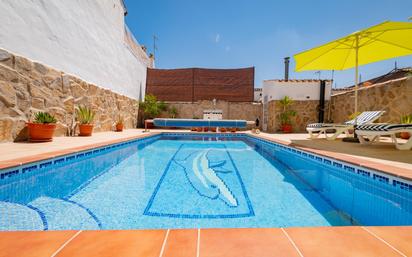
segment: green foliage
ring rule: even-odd
[[[410,115],[405,115],[401,116],[401,124],[412,124],[412,114],[408,114]]]
[[[193,119],[199,119],[199,117],[197,116],[193,116]]]
[[[361,112],[355,112],[357,113],[352,113],[352,114],[348,116],[349,120],[353,120],[361,114]]]
[[[52,123],[56,123],[57,121],[54,116],[53,116],[46,112],[37,112],[36,114],[35,112],[34,123],[47,124]]]
[[[93,122],[95,114],[91,109],[85,106],[79,106],[77,110],[76,109],[77,119],[80,124],[90,124]]]
[[[151,94],[147,94],[145,97],[144,101],[139,103],[139,108],[143,111],[145,118],[155,118],[161,114],[162,112],[167,110],[167,105],[162,101],[157,101],[157,97]]]
[[[120,124],[118,125],[123,124],[124,124],[124,120],[122,116],[120,115],[119,115],[117,120],[116,123],[116,124]]]
[[[279,103],[283,110],[281,114],[280,115],[280,120],[282,125],[290,125],[291,123],[291,117],[293,117],[297,115],[296,111],[292,110],[290,110],[290,106],[293,105],[294,101],[291,97],[287,96],[286,96],[280,100]]]
[[[176,118],[178,114],[177,108],[173,106],[169,109],[169,110],[168,112],[171,118]]]

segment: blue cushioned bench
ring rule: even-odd
[[[195,127],[223,127],[240,128],[244,128],[248,125],[246,120],[216,120],[194,119],[175,119],[161,118],[157,118],[153,120],[154,126],[161,127],[188,127],[186,128]]]

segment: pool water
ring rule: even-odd
[[[36,168],[27,166],[25,172],[0,180],[0,230],[114,229],[167,228],[252,227],[330,226],[353,225],[412,225],[412,191],[405,187],[395,187],[393,183],[387,183],[384,176],[380,179],[350,172],[345,168],[315,161],[306,154],[300,156],[279,146],[245,136],[182,136],[170,134],[94,151],[38,164]]]

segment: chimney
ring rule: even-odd
[[[284,72],[285,79],[284,77],[285,81],[288,81],[289,77],[289,67],[290,57],[285,57],[284,59],[285,69],[285,74]]]

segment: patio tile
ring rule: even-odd
[[[23,232],[0,232],[0,257],[9,257],[13,256],[20,257],[49,257],[58,249],[69,239],[77,232],[75,231],[50,231],[32,232],[27,231]]]
[[[18,161],[3,161],[5,162],[0,161],[0,169],[4,169],[17,166],[20,166],[22,163]]]
[[[387,242],[405,255],[408,256],[412,256],[412,226],[400,226],[398,227],[366,227],[366,229],[370,231]]]
[[[162,257],[195,257],[197,252],[197,239],[198,235],[197,229],[183,229],[181,230],[170,230],[167,241]]]
[[[299,249],[304,257],[328,257],[332,256],[337,257],[374,257],[379,256],[392,257],[399,257],[400,255],[394,250],[361,228],[359,227],[320,227],[316,228],[287,228],[286,231]]]
[[[233,256],[252,257],[258,256],[261,257],[280,256],[285,257],[299,257],[297,252],[284,234],[281,229],[265,229],[202,229],[200,235],[200,257],[229,257]]]
[[[106,230],[104,231],[84,231],[80,234],[57,254],[58,257],[72,256],[81,257],[85,256],[90,257],[120,256],[125,257],[131,256],[136,257],[158,257],[166,234],[166,230],[122,230],[113,231]]]

